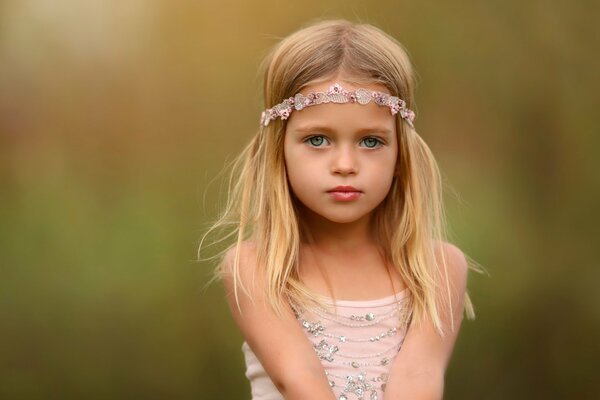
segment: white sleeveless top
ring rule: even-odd
[[[328,298],[322,297],[324,304],[336,305],[337,315],[320,308],[305,310],[292,306],[298,320],[321,362],[337,400],[381,400],[391,365],[402,345],[410,322],[409,307],[410,297],[407,288],[393,295],[380,299],[364,301],[339,300],[335,302]],[[251,386],[252,400],[285,400],[283,398],[246,342],[241,345],[246,364],[246,374]]]

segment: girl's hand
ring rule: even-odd
[[[439,246],[439,251],[443,251],[448,269],[448,283],[445,279],[440,285],[439,296],[446,295],[446,284],[449,283],[453,308],[454,322],[454,331],[450,330],[450,317],[447,310],[439,309],[445,333],[444,339],[439,335],[430,319],[426,321],[418,328],[412,323],[403,344],[391,367],[389,378],[384,395],[384,400],[439,400],[443,398],[444,376],[460,327],[463,318],[464,298],[466,287],[468,267],[464,254],[455,246],[449,243],[444,243]]]
[[[230,310],[246,341],[277,388],[286,400],[335,400],[334,394],[330,387],[323,368],[310,342],[302,330],[292,310],[287,303],[284,315],[279,318],[267,303],[265,282],[256,263],[256,254],[254,244],[245,243],[240,250],[240,279],[253,297],[254,302],[238,287],[238,295],[241,312],[239,312],[234,293],[232,276],[228,275],[224,280]],[[235,249],[231,249],[224,259],[224,269],[231,271]]]

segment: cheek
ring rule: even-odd
[[[371,171],[371,180],[374,182],[378,182],[378,188],[380,188],[382,193],[387,193],[390,188],[394,178],[396,174],[396,157],[394,156],[382,161],[380,168],[376,168]]]
[[[315,184],[316,180],[317,172],[314,165],[305,161],[303,163],[301,159],[295,159],[292,157],[286,159],[286,168],[288,181],[294,192],[308,189]]]
[[[394,147],[394,150],[390,156],[387,170],[389,171],[391,176],[390,180],[397,174],[398,164],[398,151],[397,147]]]
[[[306,178],[305,176],[308,165],[302,165],[301,158],[296,152],[292,151],[286,146],[284,149],[284,160],[286,171],[288,181],[293,191],[299,190],[299,187],[305,185]]]
[[[389,184],[393,180],[394,174],[394,165],[392,164],[383,170],[379,175],[379,179],[377,179],[381,182],[382,186],[385,186]]]

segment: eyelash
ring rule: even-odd
[[[373,139],[377,141],[377,145],[374,147],[367,147],[365,148],[372,149],[376,149],[386,144],[379,138],[373,136],[369,136],[362,139],[361,142],[365,140],[372,139]],[[323,146],[315,146],[310,144],[310,140],[314,138],[318,138],[320,137],[326,140],[325,136],[321,135],[314,135],[305,139],[304,142],[309,144],[311,147],[318,148]]]

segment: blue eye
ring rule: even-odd
[[[312,146],[317,147],[321,147],[321,146],[325,141],[326,139],[322,136],[315,136],[308,138],[306,141],[310,143]]]
[[[363,139],[363,141],[367,148],[375,148],[379,145],[383,144],[382,141],[374,137],[370,137]]]

